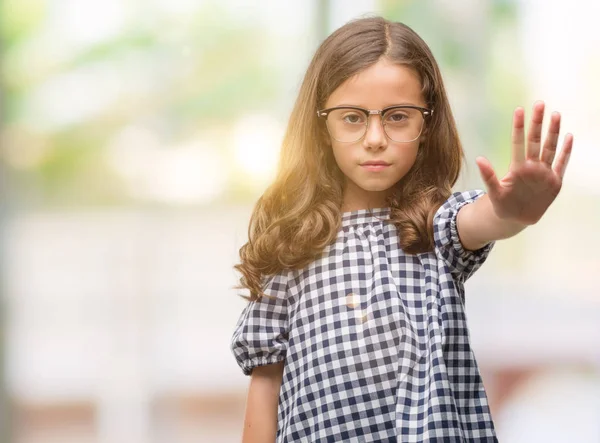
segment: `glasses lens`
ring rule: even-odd
[[[367,124],[367,120],[366,116],[363,112],[353,109],[341,108],[330,111],[327,118],[327,125],[331,136],[336,140],[342,142],[353,142],[362,138],[366,132]]]
[[[419,110],[410,108],[395,108],[389,110],[385,113],[383,122],[385,131],[388,137],[392,140],[398,142],[407,142],[415,140],[421,133],[423,126],[424,119],[422,114]]]

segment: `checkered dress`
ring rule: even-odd
[[[435,252],[406,255],[399,246],[396,227],[388,222],[389,208],[351,211],[342,214],[342,226],[334,243],[326,248],[323,255],[304,269],[281,273],[269,279],[265,292],[275,298],[248,303],[241,314],[231,341],[233,354],[245,374],[249,375],[254,367],[286,360],[279,400],[277,442],[497,442],[484,388],[471,346],[465,315],[463,282],[485,261],[494,243],[472,253],[462,248],[456,228],[456,216],[459,208],[482,195],[482,191],[454,193],[440,208],[434,218]]]

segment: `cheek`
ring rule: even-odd
[[[390,158],[396,165],[400,169],[405,172],[409,169],[415,164],[419,150],[419,143],[409,143],[411,144],[400,145],[394,146],[392,149],[394,150],[393,154]]]
[[[332,148],[334,158],[340,169],[344,169],[345,165],[350,165],[353,161],[352,151],[351,147],[346,145],[340,146],[334,141],[332,141],[331,150]]]
[[[419,150],[419,144],[411,144],[411,146],[407,146],[403,153],[402,152],[402,157],[404,157],[407,163],[412,167],[416,161]]]

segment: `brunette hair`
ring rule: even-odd
[[[318,48],[305,75],[284,136],[276,179],[255,204],[248,231],[248,241],[240,250],[241,263],[234,267],[242,274],[238,288],[247,288],[250,292],[249,300],[256,300],[262,296],[266,278],[285,270],[301,269],[320,256],[325,247],[334,242],[341,223],[341,208],[344,177],[335,161],[324,122],[317,117],[316,111],[322,108],[332,92],[348,79],[384,58],[394,63],[413,69],[419,75],[425,104],[435,112],[428,118],[415,163],[409,172],[391,190],[388,203],[391,208],[390,221],[397,226],[402,249],[411,255],[433,250],[433,217],[436,211],[449,196],[459,174],[464,155],[439,68],[427,44],[409,26],[377,17],[370,17],[351,21],[332,33]]]

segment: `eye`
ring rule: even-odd
[[[354,112],[347,112],[342,115],[342,120],[344,123],[353,124],[364,124],[365,118],[363,114],[362,113]]]
[[[390,111],[390,113],[386,115],[386,122],[392,123],[393,124],[402,123],[409,119],[409,115],[405,111],[399,110],[392,110],[394,111]]]

